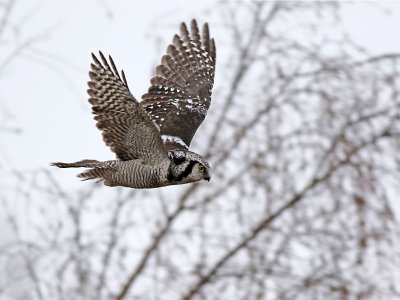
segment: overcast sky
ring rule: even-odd
[[[74,0],[70,1],[52,0],[16,0],[0,41],[0,173],[4,177],[0,181],[0,197],[7,186],[8,172],[15,170],[27,172],[42,168],[51,170],[64,190],[72,193],[90,184],[81,182],[76,176],[77,169],[59,169],[49,166],[50,162],[59,161],[68,162],[86,159],[108,160],[116,157],[102,141],[101,133],[95,126],[86,91],[92,51],[102,50],[104,54],[111,54],[118,68],[123,68],[131,91],[138,100],[147,90],[152,73],[172,39],[173,34],[178,32],[180,22],[196,18],[199,23],[209,22],[212,36],[217,40],[217,64],[214,90],[224,88],[224,72],[227,68],[220,66],[232,46],[226,42],[223,20],[215,9],[217,1],[136,1],[124,0],[116,1]],[[374,55],[385,53],[400,53],[400,2],[364,2],[345,5],[342,11],[343,27],[347,28],[350,38]],[[14,198],[7,198],[24,224],[27,219],[24,235],[28,236],[27,240],[34,238],[36,234],[31,234],[29,218],[33,215],[40,222],[43,215],[29,214],[25,210],[31,203],[12,202]],[[5,210],[0,212],[0,246],[16,238],[11,230],[7,232]],[[93,210],[94,214],[85,216],[84,222],[91,229],[104,221],[101,214]],[[98,189],[102,197],[106,197],[115,190],[102,186]],[[146,210],[132,211],[132,219],[139,220]],[[201,126],[208,126],[212,120],[210,114]],[[149,203],[149,215],[154,214],[154,203]],[[50,204],[35,198],[37,206]],[[147,237],[144,233],[139,244],[147,243]],[[19,134],[10,133],[6,129],[19,129]],[[100,201],[95,204],[100,207],[109,203]],[[54,221],[60,212],[53,209]],[[137,229],[153,230],[150,222],[148,228],[142,227]],[[214,92],[213,103],[219,100]],[[168,187],[169,192],[178,187]],[[188,222],[184,218],[179,225]],[[160,191],[153,190],[154,195]],[[12,183],[18,185],[17,180]],[[49,225],[53,219],[49,218]]]
[[[92,118],[86,92],[91,52],[100,49],[106,54],[112,54],[118,68],[125,70],[131,91],[137,99],[147,90],[152,70],[159,61],[174,33],[178,31],[179,21],[189,21],[193,18],[210,23],[211,35],[216,38],[219,58],[224,51],[222,24],[218,13],[212,11],[215,2],[153,1],[140,2],[126,1],[65,1],[43,0],[17,0],[10,16],[10,26],[6,30],[1,43],[0,65],[7,65],[0,70],[0,119],[2,127],[22,129],[18,136],[1,131],[0,138],[1,167],[29,170],[47,166],[52,161],[74,161],[87,158],[102,160],[114,159],[114,156],[104,144]],[[355,42],[364,46],[373,54],[400,52],[400,40],[397,34],[400,26],[400,3],[388,2],[379,5],[371,2],[348,5],[343,11],[344,25]],[[57,176],[64,178],[67,186],[77,186],[81,183],[75,178],[76,170],[57,170]],[[224,87],[223,74],[218,73],[218,64],[221,60],[217,60],[216,87]],[[22,48],[18,55],[13,54],[18,47]],[[156,38],[162,38],[157,43]]]

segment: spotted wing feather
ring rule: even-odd
[[[153,164],[157,164],[168,156],[167,151],[160,136],[160,132],[146,112],[131,94],[128,87],[124,73],[122,72],[122,79],[120,76],[111,57],[109,57],[110,65],[102,53],[100,52],[101,63],[93,53],[92,55],[94,62],[89,73],[91,79],[88,83],[89,87],[88,93],[90,97],[89,101],[92,105],[92,110],[99,129],[103,131],[103,140],[117,156],[120,160],[128,160],[142,158],[147,162]]]
[[[156,76],[152,78],[150,87],[147,93],[143,95],[141,104],[150,116],[158,125],[165,144],[168,150],[177,149],[187,149],[197,129],[203,121],[210,105],[215,69],[215,47],[214,40],[209,37],[208,23],[204,24],[201,38],[196,21],[194,19],[191,23],[191,35],[183,22],[181,26],[180,35],[175,35],[172,44],[168,46],[166,55],[162,57],[161,63],[156,69]]]

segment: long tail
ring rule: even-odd
[[[79,162],[69,163],[55,162],[51,163],[51,166],[55,166],[61,168],[68,168],[75,167],[73,168],[82,167],[92,168],[101,166],[101,162],[100,162],[96,160],[92,160],[84,159],[86,160],[77,161]]]
[[[115,172],[115,170],[109,167],[97,167],[78,174],[77,177],[82,178],[83,181],[88,180],[95,179],[99,179],[99,181],[100,181],[104,180],[106,183],[110,181],[106,180]]]
[[[76,162],[72,163],[68,163],[56,162],[50,164],[60,168],[74,168],[85,167],[91,169],[84,172],[78,174],[77,177],[82,178],[82,180],[99,179],[99,181],[105,180],[107,183],[109,178],[116,170],[110,166],[107,162],[100,162],[96,160],[89,160],[85,159],[87,160],[83,160]]]

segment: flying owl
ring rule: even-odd
[[[60,168],[81,167],[89,169],[77,175],[84,180],[96,179],[103,182],[107,186],[121,186],[135,188],[151,188],[195,182],[202,180],[210,181],[210,166],[202,156],[188,150],[191,141],[197,129],[206,116],[210,103],[215,71],[216,51],[214,39],[210,39],[208,24],[204,23],[201,38],[196,21],[191,20],[191,35],[183,22],[180,27],[180,35],[175,35],[172,42],[167,49],[167,54],[162,57],[161,64],[156,67],[156,76],[151,79],[151,85],[147,93],[142,96],[142,101],[138,102],[130,93],[124,72],[120,76],[110,55],[108,61],[100,51],[100,61],[93,53],[88,93],[97,127],[101,130],[105,144],[116,154],[117,159],[108,161],[84,160],[72,163],[55,162],[51,164]]]

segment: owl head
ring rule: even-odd
[[[211,177],[210,172],[210,167],[207,161],[205,161],[203,157],[193,152],[185,150],[173,150],[168,152],[171,162],[168,174],[168,180],[177,184],[193,182],[204,180],[210,181]]]

